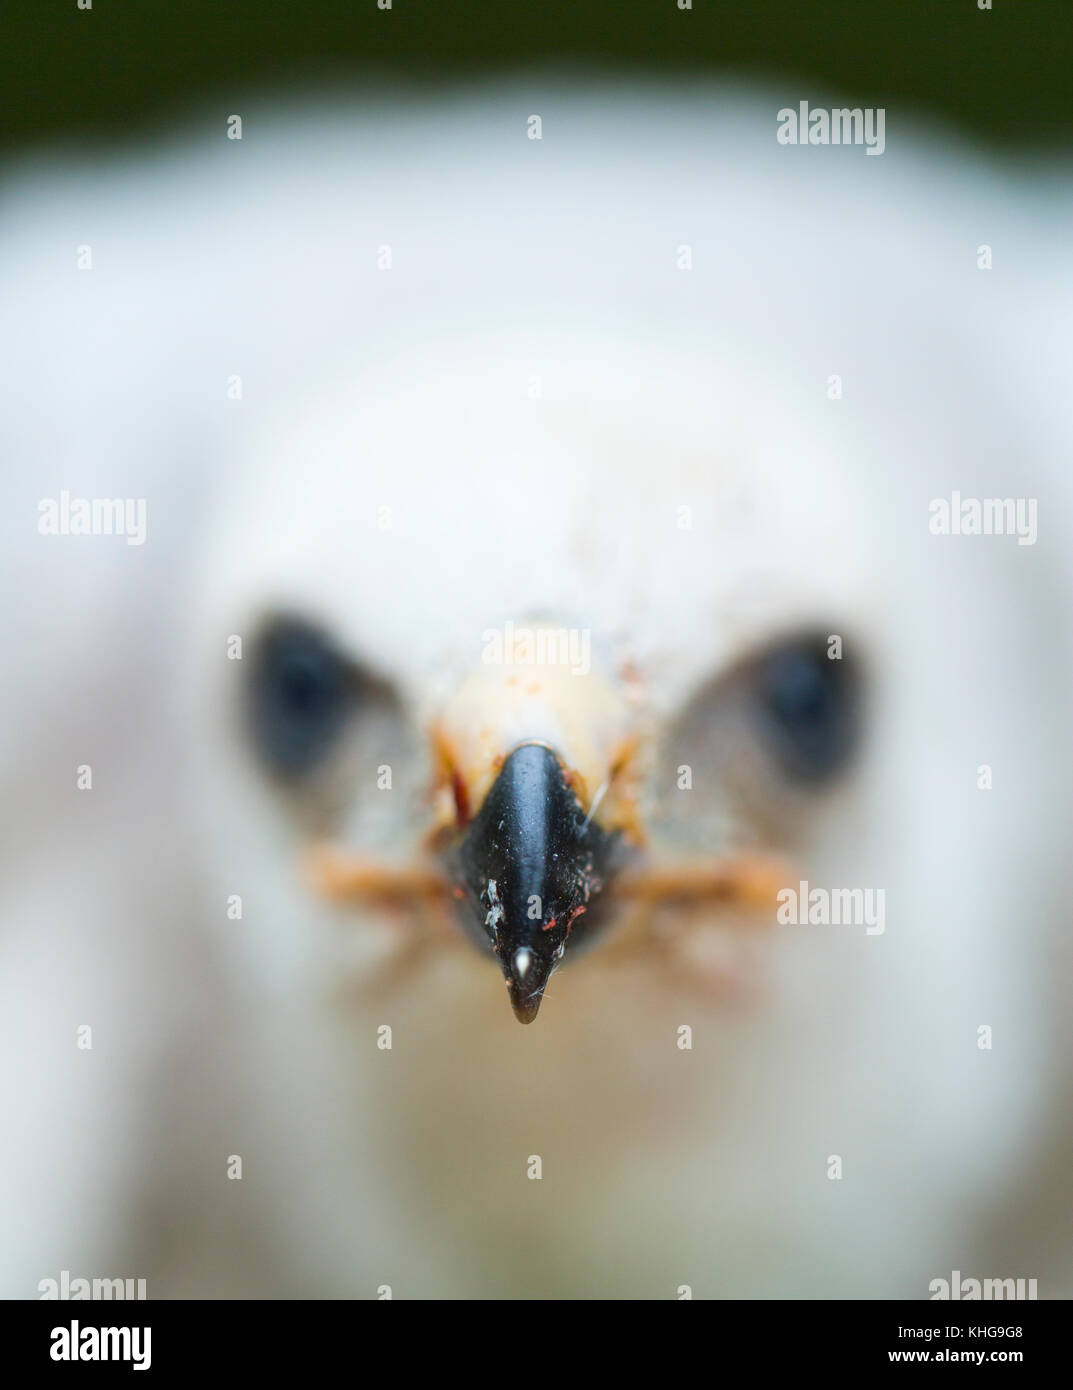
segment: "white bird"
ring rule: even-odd
[[[243,111],[243,136],[150,137],[113,160],[29,164],[10,181],[4,232],[6,490],[4,804],[2,1293],[28,1297],[57,1275],[147,1277],[150,1296],[566,1297],[923,1296],[950,1271],[1038,1278],[1041,1297],[1068,1291],[1068,1222],[1057,1177],[1069,1156],[1064,922],[1069,813],[1067,493],[1070,271],[1061,237],[1070,186],[987,166],[977,154],[887,118],[885,153],[778,144],[779,95],[580,89],[529,78],[522,84],[394,109],[336,103]],[[932,504],[953,495],[1036,503],[1039,534],[935,535]],[[108,498],[144,502],[144,534],[82,534],[72,518]],[[849,925],[822,920],[833,902],[868,905]]]

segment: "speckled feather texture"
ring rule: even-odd
[[[241,143],[198,114],[100,161],[73,151],[9,171],[2,221],[4,495],[2,797],[0,1293],[26,1298],[57,1274],[145,1277],[152,1296],[532,1297],[882,1296],[923,1297],[949,1271],[1038,1279],[1040,1296],[1069,1295],[1069,524],[1071,270],[1069,169],[992,163],[948,134],[888,111],[885,153],[778,145],[779,92],[586,86],[529,75],[494,89],[382,102],[246,103]],[[403,865],[419,854],[428,822],[429,720],[479,657],[485,629],[535,612],[592,632],[594,659],[635,685],[653,855],[759,846],[785,855],[811,883],[885,889],[886,929],[754,926],[723,912],[674,919],[647,950],[594,949],[556,975],[531,1028],[511,1019],[498,969],[463,940],[428,949],[389,985],[379,968],[420,929],[410,915],[321,904],[299,871],[310,823],[366,854]],[[228,642],[280,611],[307,615],[396,692],[396,703],[360,718],[341,758],[316,787],[282,796],[252,755]],[[728,756],[727,672],[774,636],[808,626],[843,635],[869,676],[863,752],[851,775],[822,797],[789,789],[762,760]],[[1038,499],[1038,540],[930,535],[928,503],[952,494]],[[146,540],[38,533],[39,502],[70,496],[146,499]],[[696,766],[693,791],[676,791],[676,768]]]

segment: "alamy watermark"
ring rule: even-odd
[[[41,535],[112,535],[125,536],[128,545],[137,546],[144,544],[146,538],[147,504],[145,498],[72,498],[68,491],[62,489],[58,498],[43,498],[38,503],[38,530]]]
[[[37,1286],[41,1301],[56,1300],[143,1300],[147,1298],[145,1278],[98,1278],[72,1277],[67,1269],[60,1271],[59,1279],[47,1278],[40,1280]]]
[[[587,675],[591,668],[591,633],[590,629],[558,628],[541,625],[518,627],[508,620],[502,629],[486,629],[482,635],[482,663],[488,665],[565,666],[574,675]]]
[[[828,889],[815,887],[811,889],[807,881],[800,881],[797,887],[781,889],[777,895],[778,908],[775,917],[779,924],[849,926],[863,926],[869,936],[882,935],[885,930],[885,889],[844,888]]]
[[[964,1278],[960,1271],[954,1270],[949,1279],[942,1277],[935,1278],[928,1284],[931,1300],[969,1301],[1012,1300],[1037,1300],[1037,1279],[1033,1278]]]
[[[1037,498],[985,498],[963,497],[959,491],[954,491],[949,498],[934,498],[929,504],[929,531],[934,535],[1016,535],[1018,545],[1034,545],[1037,538]]]
[[[104,1361],[129,1362],[134,1371],[149,1370],[152,1364],[151,1343],[151,1327],[82,1327],[77,1320],[72,1320],[68,1326],[55,1326],[51,1332],[50,1358],[55,1361],[91,1362],[98,1363]]]
[[[792,145],[864,145],[868,156],[879,156],[885,151],[885,108],[810,108],[807,99],[799,102],[797,109],[786,107],[777,112],[778,129],[776,135],[778,143]]]

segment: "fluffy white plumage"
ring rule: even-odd
[[[3,1293],[27,1296],[56,1271],[149,1276],[151,1295],[234,1295],[563,1296],[911,1295],[950,1270],[1038,1277],[1042,1294],[1069,1292],[1058,1187],[1070,1084],[1063,1007],[1069,677],[1065,479],[1071,274],[1061,238],[1071,190],[888,123],[887,152],[779,147],[767,94],[579,92],[529,78],[518,88],[392,110],[330,106],[245,114],[243,142],[212,135],[138,149],[116,163],[27,166],[11,187],[5,216],[7,581],[4,758],[3,1110],[14,1122],[4,1156]],[[556,976],[536,1026],[516,1027],[495,969],[467,947],[433,954],[395,990],[350,992],[401,931],[398,922],[318,905],[297,869],[310,807],[277,796],[250,753],[228,639],[276,608],[307,613],[401,692],[401,709],[355,731],[336,830],[350,845],[406,862],[426,831],[427,721],[478,655],[489,625],[546,610],[592,629],[609,664],[638,671],[651,746],[654,840],[665,851],[757,843],[792,856],[810,882],[886,888],[888,929],[786,928],[760,940],[718,923],[620,965],[597,949]],[[805,623],[843,634],[865,661],[873,694],[860,766],[830,797],[793,794],[759,758],[674,799],[677,764],[721,767],[719,676],[767,638]],[[952,492],[1038,498],[1039,543],[930,536],[927,503]],[[37,534],[38,500],[70,494],[148,499],[148,543]],[[706,987],[712,961],[746,989],[730,1003]],[[390,796],[374,783],[383,762],[397,772]],[[244,1156],[243,1182],[226,1180],[229,1154]],[[74,269],[80,244],[93,246],[93,272]],[[529,112],[543,115],[543,140],[525,138]],[[82,763],[94,767],[93,792],[74,789]],[[89,1023],[94,1050],[76,1050],[75,1028]],[[694,1028],[692,1052],[674,1046],[679,1024]],[[982,242],[994,247],[995,270],[976,269]]]

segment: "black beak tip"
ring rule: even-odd
[[[512,954],[506,980],[511,1006],[518,1021],[523,1024],[531,1024],[537,1016],[551,970],[528,947],[521,947]]]
[[[521,995],[515,988],[510,987],[510,999],[515,1018],[522,1024],[527,1025],[535,1020],[539,1011],[540,997],[531,995],[527,996]]]

